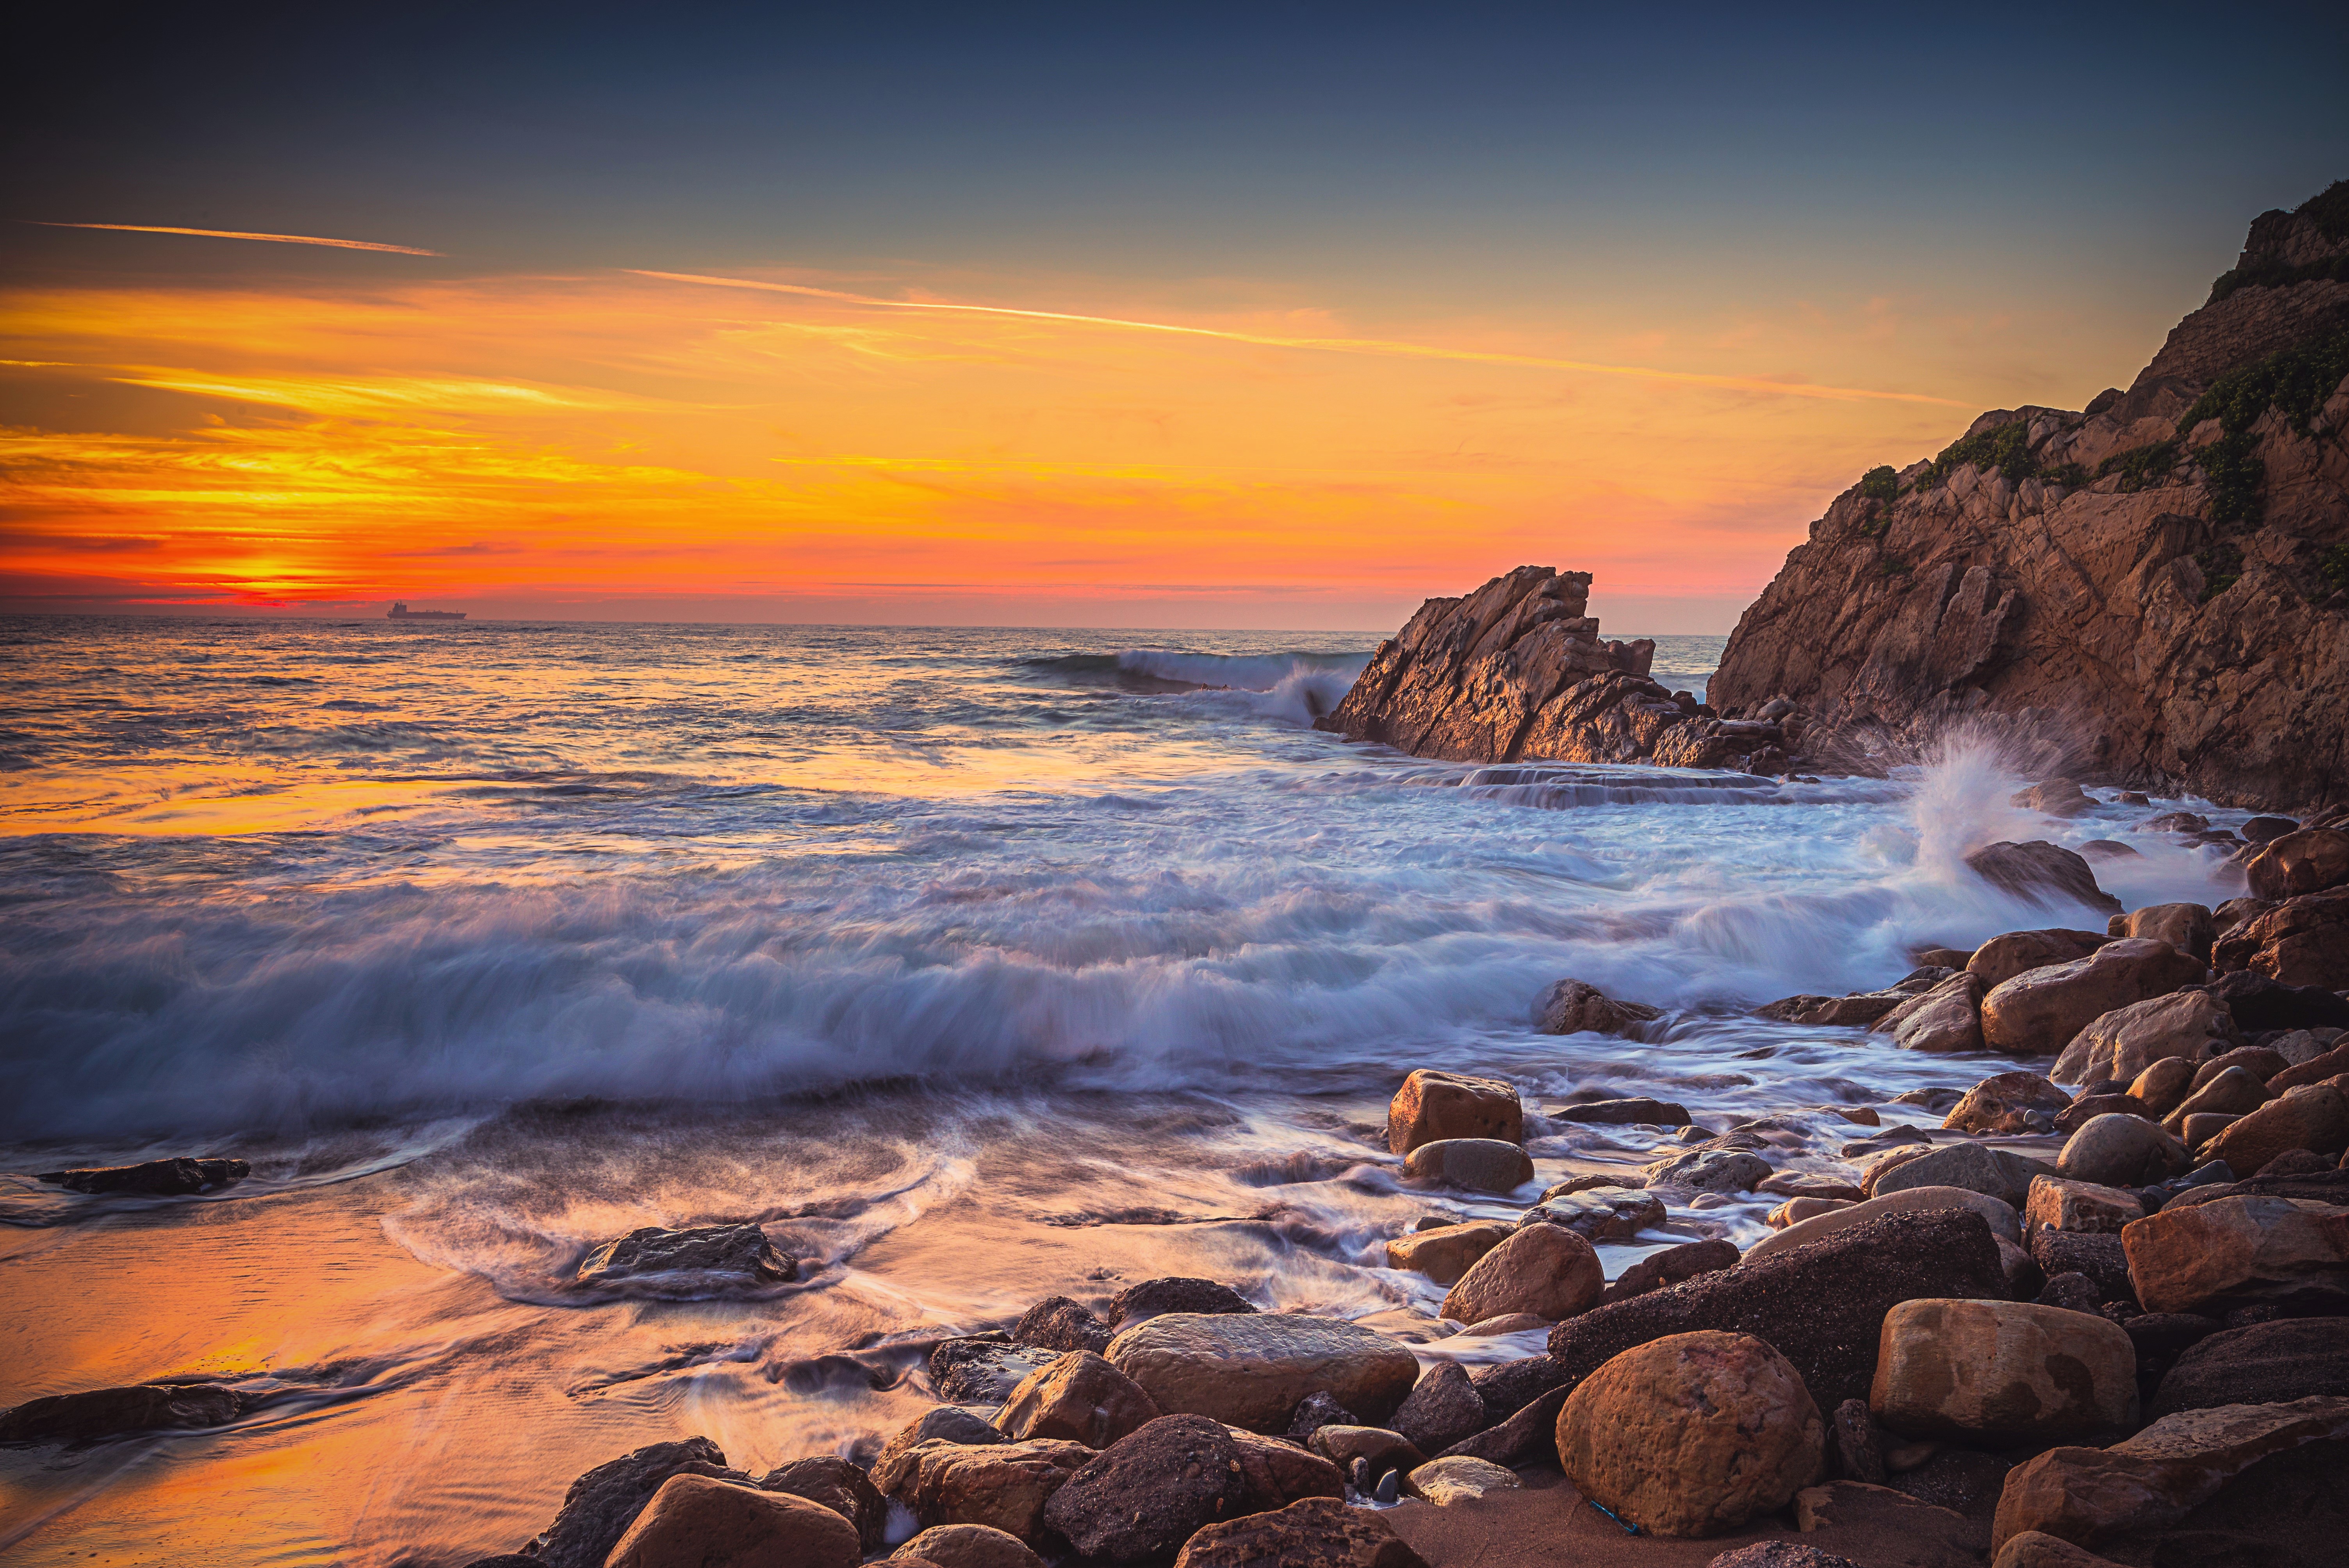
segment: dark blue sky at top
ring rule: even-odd
[[[2097,268],[2121,291],[2208,280],[2259,209],[2296,203],[2349,169],[2349,7],[1935,9],[1929,14],[1729,7],[1123,8],[325,6],[178,9],[86,5],[19,32],[0,217],[285,231],[388,241],[450,252],[450,271],[769,265],[1152,277],[1310,276],[1352,304],[1609,280],[1700,287],[1899,265],[1990,269],[2004,283]],[[380,260],[41,230],[10,222],[5,266],[13,278],[284,266],[364,273]]]

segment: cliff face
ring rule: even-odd
[[[2122,783],[2185,788],[2221,801],[2291,810],[2349,799],[2349,181],[2294,211],[2264,213],[2209,303],[2183,319],[2127,392],[2107,391],[2080,413],[2034,407],[1985,413],[1941,456],[1899,472],[1877,469],[1835,501],[1737,625],[1709,692],[1724,714],[1751,713],[1784,700],[1797,755],[1818,766],[1868,768],[1899,760],[1951,720],[1972,716],[2029,717],[2066,747],[2075,772]]]
[[[1784,762],[1779,727],[1769,721],[1726,723],[1687,694],[1673,694],[1650,677],[1652,642],[1600,642],[1596,620],[1586,616],[1590,575],[1524,565],[1463,597],[1428,599],[1397,635],[1382,643],[1342,703],[1317,727],[1425,757],[1459,760],[1509,761],[1529,758],[1664,764],[1767,771]]]

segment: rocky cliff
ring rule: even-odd
[[[1873,470],[1835,501],[1738,624],[1708,694],[1724,714],[1785,712],[1793,750],[1815,766],[1868,769],[1901,759],[1953,720],[1978,715],[2022,722],[2062,747],[2071,771],[2116,783],[2187,789],[2221,801],[2291,810],[2349,799],[2349,181],[2290,212],[2270,211],[2254,222],[2241,256],[2126,391],[2108,390],[2078,412],[2034,407],[1985,413],[1933,460]]]

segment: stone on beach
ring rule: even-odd
[[[1340,1319],[1292,1314],[1213,1315],[1168,1314],[1121,1332],[1109,1347],[1107,1358],[1148,1393],[1163,1411],[1200,1415],[1259,1432],[1283,1432],[1298,1403],[1313,1391],[1326,1392],[1361,1419],[1379,1422],[1390,1417],[1418,1378],[1418,1364],[1409,1349],[1392,1339]]]
[[[889,1561],[927,1563],[935,1568],[1044,1568],[1044,1560],[1017,1537],[985,1525],[954,1524],[923,1529],[894,1552]]]
[[[1606,1507],[1628,1524],[1663,1537],[1718,1534],[1784,1506],[1818,1479],[1825,1461],[1825,1424],[1797,1369],[1772,1346],[1748,1334],[1700,1330],[1663,1337],[1618,1354],[1580,1382],[1564,1402],[1556,1429],[1561,1467],[1584,1496]]]
[[[1097,1352],[1105,1346],[1114,1331],[1089,1308],[1066,1296],[1050,1296],[1030,1307],[1009,1334],[1013,1344],[1033,1346],[1065,1351],[1088,1350]]]
[[[1735,1244],[1721,1237],[1668,1247],[1632,1264],[1607,1286],[1600,1299],[1601,1305],[1631,1299],[1695,1276],[1733,1267],[1741,1260]]]
[[[2069,1232],[2042,1227],[2032,1232],[2027,1239],[2031,1257],[2044,1274],[2051,1278],[2065,1274],[2082,1274],[2093,1284],[2098,1303],[2130,1300],[2134,1294],[2125,1247],[2117,1233]]]
[[[2064,1047],[2049,1074],[2055,1081],[2068,1083],[2131,1082],[2160,1060],[2176,1057],[2197,1065],[2241,1043],[2240,1032],[2226,1006],[2205,990],[2178,991],[2118,1006],[2088,1021]]]
[[[1030,1375],[1014,1389],[993,1423],[1013,1439],[1061,1439],[1102,1449],[1163,1413],[1147,1393],[1106,1359],[1090,1351],[1075,1351]]]
[[[1390,1103],[1387,1144],[1392,1154],[1406,1155],[1423,1143],[1454,1138],[1496,1139],[1514,1143],[1523,1143],[1523,1109],[1515,1088],[1505,1081],[1423,1068],[1413,1070]]]
[[[2113,1187],[2044,1175],[2033,1180],[2023,1212],[2023,1224],[2029,1229],[2047,1228],[2075,1233],[2117,1233],[2127,1223],[2146,1216],[2144,1202],[2134,1192]]]
[[[1483,1400],[1465,1370],[1454,1361],[1439,1362],[1422,1377],[1392,1417],[1392,1427],[1424,1454],[1438,1454],[1482,1430],[1489,1421]]]
[[[1316,1430],[1308,1446],[1342,1471],[1350,1474],[1358,1460],[1365,1466],[1365,1473],[1374,1480],[1392,1469],[1408,1470],[1426,1462],[1426,1457],[1413,1441],[1392,1429],[1356,1426],[1328,1425]]]
[[[1405,1160],[1406,1177],[1439,1181],[1450,1186],[1478,1191],[1507,1193],[1535,1179],[1534,1162],[1518,1143],[1491,1139],[1444,1139],[1417,1145]]]
[[[985,1524],[1035,1545],[1041,1538],[1045,1503],[1072,1474],[1094,1457],[1094,1450],[1080,1443],[1046,1439],[973,1445],[930,1439],[877,1460],[871,1475],[876,1488],[903,1505],[923,1527],[959,1523]]]
[[[2184,1173],[2191,1164],[2187,1146],[2158,1126],[2138,1117],[2109,1113],[2093,1118],[2072,1134],[2057,1158],[2057,1172],[2067,1179],[2103,1186],[2144,1186]]]
[[[531,1554],[546,1568],[602,1568],[616,1543],[664,1484],[679,1474],[712,1477],[726,1473],[726,1456],[710,1439],[697,1437],[645,1446],[587,1470],[573,1480],[552,1524],[533,1542]]]
[[[1604,1188],[1548,1198],[1526,1209],[1516,1228],[1540,1223],[1556,1224],[1592,1241],[1628,1241],[1642,1230],[1665,1222],[1668,1208],[1661,1199],[1644,1190]]]
[[[2194,903],[2173,903],[2141,907],[2126,914],[2114,916],[2107,925],[2107,934],[2114,938],[2135,937],[2160,940],[2208,964],[2216,933],[2212,909]]]
[[[2004,1445],[2061,1440],[2133,1426],[2137,1404],[2135,1350],[2127,1334],[2101,1316],[2038,1305],[1980,1300],[1914,1300],[1893,1306],[1884,1320],[1869,1402],[1870,1413],[1886,1427],[1909,1437],[1940,1437]]]
[[[921,1442],[937,1439],[969,1447],[1008,1441],[1003,1431],[961,1406],[941,1404],[933,1407],[905,1425],[885,1443],[871,1468],[877,1472],[883,1464]]]
[[[1129,1286],[1115,1297],[1104,1320],[1112,1330],[1129,1327],[1152,1316],[1170,1313],[1202,1315],[1252,1314],[1259,1309],[1230,1286],[1213,1280],[1188,1276],[1170,1276],[1142,1281]]]
[[[2244,869],[2253,896],[2280,901],[2335,887],[2349,881],[2349,833],[2332,829],[2312,828],[2288,833],[2269,841]]]
[[[1238,1452],[1247,1487],[1245,1507],[1249,1512],[1279,1509],[1306,1497],[1343,1498],[1347,1487],[1342,1473],[1328,1460],[1296,1443],[1226,1425]]]
[[[1389,1267],[1421,1274],[1436,1284],[1447,1286],[1456,1282],[1471,1264],[1514,1233],[1515,1223],[1505,1221],[1480,1221],[1437,1227],[1386,1241],[1385,1253]]]
[[[2150,1062],[2129,1084],[2127,1097],[2137,1101],[2145,1114],[2157,1118],[2168,1114],[2190,1093],[2197,1068],[2193,1059],[2186,1057],[2168,1057]]]
[[[1583,981],[1568,978],[1556,982],[1536,1006],[1537,1027],[1547,1036],[1587,1032],[1619,1036],[1632,1035],[1640,1026],[1661,1016],[1661,1009],[1640,1004],[1617,1001]]]
[[[1522,1227],[1472,1265],[1445,1296],[1444,1316],[1465,1324],[1513,1313],[1528,1313],[1556,1323],[1582,1313],[1597,1302],[1605,1286],[1603,1268],[1589,1243],[1564,1226],[1538,1222]]]
[[[1992,1048],[2019,1054],[2055,1054],[2088,1026],[2106,1014],[2201,981],[2206,973],[2204,965],[2164,943],[2145,939],[2125,939],[2107,944],[2087,957],[2027,972],[1993,987],[1983,998],[1982,1014],[1984,1040]]]
[[[772,1568],[784,1563],[809,1568],[855,1568],[864,1555],[855,1527],[829,1507],[784,1492],[770,1492],[699,1475],[678,1474],[666,1480],[605,1559],[605,1568]]]
[[[213,1428],[233,1421],[250,1406],[246,1397],[232,1387],[208,1383],[177,1383],[109,1388],[31,1398],[0,1413],[0,1443],[37,1442],[83,1442],[136,1431]]]
[[[2127,1226],[2120,1233],[2137,1302],[2148,1312],[2191,1312],[2211,1304],[2235,1305],[2271,1296],[2303,1295],[2349,1304],[2349,1209],[2280,1197],[2235,1196],[2191,1205],[2172,1206]]]
[[[575,1276],[585,1284],[650,1274],[689,1272],[727,1276],[746,1283],[782,1283],[797,1278],[797,1261],[780,1252],[754,1222],[676,1230],[645,1226],[593,1251],[580,1264]]]
[[[2044,904],[2072,902],[2109,914],[2121,913],[2121,902],[2102,892],[2084,857],[2043,840],[2023,842],[1998,841],[1965,854],[1964,863],[1988,882],[2019,897]]]
[[[2349,1143],[2349,1099],[2330,1081],[2288,1088],[2280,1096],[2252,1109],[2227,1127],[2200,1151],[2201,1159],[2224,1161],[2231,1169],[2256,1172],[2281,1155],[2299,1150],[2337,1157]]]
[[[1520,1489],[1524,1482],[1507,1468],[1464,1455],[1430,1460],[1412,1470],[1404,1480],[1403,1492],[1439,1507],[1480,1498],[1492,1491]]]
[[[1946,1187],[1919,1187],[1904,1189],[1794,1222],[1757,1242],[1744,1254],[1749,1263],[1816,1243],[1842,1232],[1900,1213],[1957,1210],[1978,1213],[1999,1239],[2017,1243],[2023,1235],[2018,1211],[2002,1200],[1965,1189]]]
[[[1896,1047],[1930,1054],[1965,1053],[1983,1049],[1979,1007],[1987,989],[1981,977],[1970,972],[1960,972],[1909,998],[1878,1019],[1872,1028],[1891,1034]]]
[[[2044,1126],[2033,1126],[2032,1113],[2037,1112],[2049,1121],[2070,1104],[2070,1098],[2042,1075],[2025,1070],[1999,1073],[1975,1083],[1941,1123],[1945,1130],[1982,1134],[2012,1133],[2044,1130]]]
[[[1174,1555],[1199,1528],[1237,1516],[1243,1510],[1248,1486],[1237,1443],[1222,1424],[1203,1415],[1179,1414],[1156,1418],[1084,1462],[1055,1491],[1044,1506],[1043,1520],[1083,1556],[1116,1563],[1160,1562]]]
[[[1066,1352],[1010,1343],[999,1334],[984,1336],[965,1336],[943,1340],[933,1350],[926,1365],[933,1387],[940,1398],[957,1404],[999,1405],[1018,1385],[1040,1367],[1050,1365]]]
[[[1964,968],[1980,981],[1984,992],[2028,971],[2072,962],[2088,956],[2113,939],[2099,933],[2062,928],[2009,932],[1989,939],[1969,956]]]
[[[2261,1079],[2239,1067],[2230,1067],[2194,1088],[2184,1101],[2162,1120],[2165,1130],[2179,1133],[2189,1117],[2199,1114],[2240,1116],[2264,1104],[2270,1097]]]
[[[1377,1512],[1350,1507],[1340,1500],[1314,1498],[1295,1502],[1283,1509],[1206,1526],[1189,1538],[1176,1559],[1174,1568],[1264,1568],[1270,1563],[1297,1568],[1427,1568],[1426,1564]]]
[[[250,1175],[250,1163],[242,1159],[221,1157],[173,1157],[119,1167],[79,1168],[38,1174],[37,1180],[84,1194],[194,1195],[228,1186]]]
[[[1751,1191],[1773,1172],[1768,1161],[1747,1150],[1699,1148],[1657,1161],[1645,1168],[1644,1174],[1650,1187],[1682,1187],[1699,1191],[1732,1192]]]
[[[2206,1336],[2182,1351],[2163,1376],[2147,1414],[2157,1418],[2180,1410],[2232,1405],[2270,1403],[2313,1396],[2349,1397],[2349,1316],[2276,1320]]]
[[[834,1510],[855,1527],[863,1553],[875,1552],[883,1543],[888,1515],[887,1501],[872,1484],[865,1470],[838,1455],[819,1455],[781,1465],[756,1480],[761,1491],[788,1493]]]
[[[1691,1118],[1685,1108],[1675,1102],[1666,1102],[1645,1098],[1626,1098],[1578,1103],[1551,1109],[1543,1113],[1552,1120],[1609,1125],[1648,1125],[1680,1127],[1690,1125]]]
[[[2033,1179],[2047,1172],[2047,1167],[2036,1161],[1979,1144],[1967,1143],[1938,1148],[1889,1171],[1873,1189],[1877,1198],[1915,1187],[1957,1188],[1997,1198],[2017,1211],[2024,1204]]]

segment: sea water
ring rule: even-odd
[[[1127,1282],[1171,1274],[1226,1280],[1267,1306],[1362,1318],[1469,1364],[1539,1352],[1541,1335],[1458,1336],[1434,1321],[1443,1288],[1385,1266],[1383,1243],[1425,1217],[1507,1217],[1567,1173],[1635,1170],[1693,1136],[1547,1118],[1567,1099],[1645,1094],[1682,1103],[1710,1131],[1764,1118],[1774,1164],[1847,1174],[1857,1112],[1932,1130],[1919,1090],[1960,1088],[2013,1061],[1900,1053],[1884,1035],[1766,1022],[1750,1009],[1778,995],[1883,987],[1911,970],[1913,949],[2104,917],[2002,894],[1965,870],[1964,852],[1997,838],[2127,843],[2096,874],[2126,904],[2228,897],[2241,880],[2220,851],[2137,830],[2164,804],[2046,820],[2011,803],[2026,779],[1992,745],[1948,740],[1884,779],[1772,779],[1632,767],[1430,763],[1313,730],[1365,664],[1377,635],[29,617],[0,622],[0,1401],[182,1375],[235,1382],[259,1403],[228,1429],[0,1452],[0,1546],[16,1562],[459,1563],[526,1540],[580,1470],[644,1443],[702,1432],[741,1468],[870,1447],[930,1402],[922,1358],[940,1336],[1002,1326],[1047,1294],[1102,1301]],[[1508,1077],[1524,1095],[1537,1182],[1506,1199],[1409,1183],[1384,1146],[1384,1101],[1420,1066]],[[737,1291],[576,1280],[587,1250],[630,1229],[747,1220],[802,1262],[798,1281]],[[246,1157],[248,1181],[197,1199],[82,1198],[35,1180],[37,1171],[184,1153]],[[1537,1034],[1537,999],[1567,975],[1667,1011],[1644,1041]],[[1766,1197],[1711,1195],[1601,1256],[1610,1274],[1676,1241],[1761,1236]],[[1700,696],[1722,640],[1663,637],[1657,676]]]

